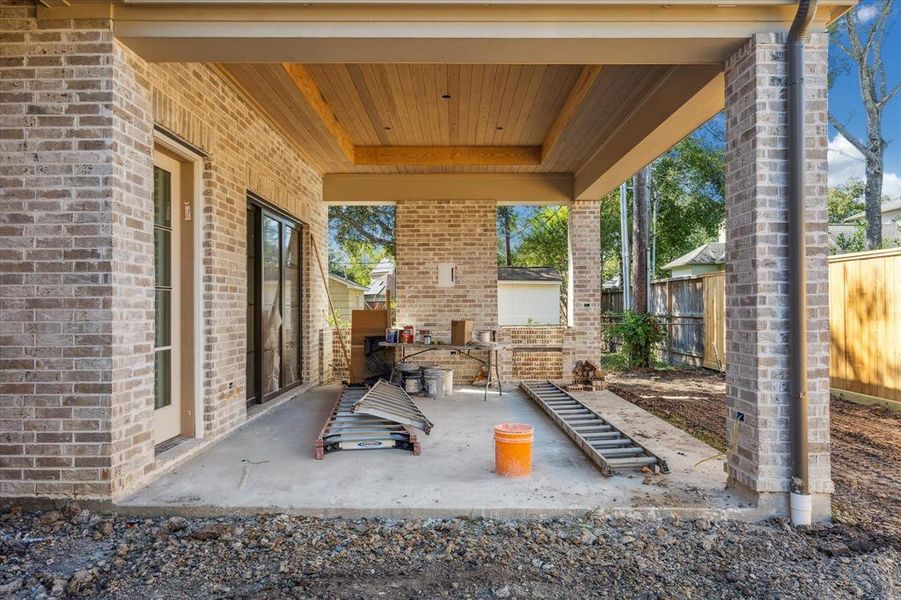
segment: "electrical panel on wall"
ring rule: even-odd
[[[455,263],[438,263],[438,287],[451,288],[455,286],[457,273],[456,273]]]

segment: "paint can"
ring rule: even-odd
[[[432,397],[437,397],[440,395],[442,379],[441,369],[435,368],[425,368],[423,379],[424,390],[427,396]]]
[[[452,369],[440,369],[441,377],[441,385],[439,391],[439,396],[449,398],[453,396],[454,386],[454,373]]]
[[[404,390],[409,394],[419,394],[422,390],[422,381],[421,374],[417,372],[416,374],[408,374],[404,376]]]

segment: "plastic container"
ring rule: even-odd
[[[800,494],[792,492],[790,495],[790,514],[792,525],[796,527],[801,526],[809,526],[812,522],[812,496],[808,494]]]
[[[534,437],[532,425],[513,423],[502,423],[494,427],[494,433],[496,468],[496,472],[503,476],[517,478],[531,475],[533,441]]]
[[[426,368],[424,371],[423,381],[424,391],[428,397],[435,397],[439,396],[442,382],[441,370],[436,368]]]
[[[404,376],[404,390],[409,394],[417,394],[421,393],[422,389],[422,380],[421,376],[409,374]]]
[[[441,397],[449,397],[453,396],[454,388],[454,383],[453,378],[454,374],[452,369],[440,369],[441,379],[441,384],[438,395]]]

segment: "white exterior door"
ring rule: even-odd
[[[154,387],[154,443],[158,444],[181,434],[180,363],[180,320],[181,304],[180,291],[181,166],[179,162],[156,151],[154,158],[154,242],[155,268],[154,286],[155,300]]]

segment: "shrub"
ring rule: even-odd
[[[622,320],[611,327],[608,332],[613,338],[621,342],[630,367],[635,368],[650,368],[651,347],[664,339],[663,329],[653,316],[646,314],[625,311],[621,316]]]

